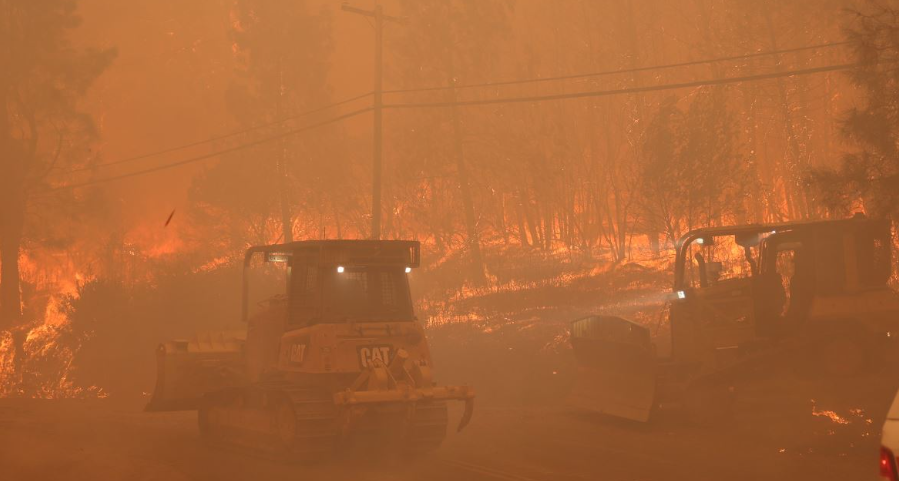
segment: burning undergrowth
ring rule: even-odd
[[[491,331],[502,325],[524,323],[525,327],[534,319],[551,322],[555,319],[567,322],[584,315],[611,312],[643,319],[649,311],[657,311],[666,301],[670,284],[667,258],[623,264],[566,251],[547,253],[518,248],[504,247],[490,253],[487,269],[490,274],[484,283],[474,285],[464,277],[466,257],[460,254],[451,259],[444,258],[439,264],[426,268],[413,282],[419,316],[432,328],[457,323],[480,325]]]
[[[212,330],[235,325],[239,312],[240,272],[229,263],[207,270],[189,268],[193,263],[179,260],[159,261],[152,274],[140,279],[117,277],[83,279],[66,285],[53,284],[25,295],[26,318],[31,320],[12,332],[0,332],[0,397],[59,398],[133,398],[151,390],[155,376],[154,348],[163,340],[185,336],[199,330]]]
[[[90,338],[91,332],[80,330],[70,322],[65,309],[73,295],[63,291],[44,296],[39,302],[45,305],[42,315],[32,322],[12,331],[0,332],[0,397],[20,396],[40,399],[105,397],[104,389],[94,385],[79,385],[73,379],[73,364],[85,341]]]

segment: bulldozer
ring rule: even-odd
[[[589,316],[572,322],[570,334],[578,371],[570,403],[575,407],[639,422],[649,422],[652,413],[667,407],[689,405],[698,393],[717,393],[704,403],[722,403],[733,390],[733,381],[744,375],[790,371],[828,376],[850,376],[873,370],[896,357],[899,331],[899,295],[888,286],[892,270],[890,221],[857,215],[849,219],[702,228],[685,234],[676,244],[673,287],[669,295],[670,355],[659,357],[649,328],[618,316]]]
[[[470,386],[439,386],[433,381],[431,356],[425,334],[415,317],[407,275],[420,265],[420,243],[412,241],[322,240],[253,247],[246,252],[243,265],[242,319],[248,324],[245,332],[203,333],[191,339],[168,341],[157,348],[158,378],[147,411],[196,410],[201,436],[216,443],[237,446],[291,460],[314,461],[344,449],[382,447],[408,456],[435,450],[445,438],[448,420],[447,401],[463,401],[465,408],[457,430],[462,430],[472,418],[474,391]]]

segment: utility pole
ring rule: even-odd
[[[288,195],[288,169],[287,164],[285,139],[282,137],[278,143],[278,154],[276,158],[276,171],[278,179],[279,198],[280,204],[282,227],[282,243],[293,243],[292,230],[293,221],[290,211]],[[276,107],[276,118],[281,119],[284,115],[283,111],[284,93],[283,57],[279,59],[279,94]]]
[[[383,137],[382,114],[383,108],[382,95],[383,89],[382,85],[383,79],[383,24],[385,20],[403,23],[401,18],[384,15],[382,7],[377,3],[373,11],[356,8],[345,2],[342,6],[342,10],[374,19],[375,43],[374,103],[373,108],[374,117],[373,134],[373,170],[371,238],[377,240],[381,238],[382,194],[382,165]]]

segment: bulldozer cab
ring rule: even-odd
[[[756,225],[702,229],[686,234],[679,243],[675,272],[675,299],[671,306],[672,356],[674,360],[699,363],[707,370],[724,367],[746,353],[780,338],[791,335],[810,318],[821,317],[826,304],[822,300],[856,297],[863,291],[886,290],[890,272],[890,223],[886,220],[874,220],[858,216],[848,220]]]
[[[886,287],[889,280],[891,263],[890,236],[890,223],[860,218],[852,220],[816,223],[803,228],[777,234],[766,240],[763,255],[765,261],[762,270],[763,274],[780,276],[793,289],[797,289],[784,277],[788,275],[803,278],[795,280],[808,283],[799,287],[816,296],[826,296],[843,295],[870,289],[881,289]]]
[[[321,324],[399,322],[415,321],[407,274],[421,262],[419,242],[397,241],[330,240],[326,241],[305,241],[288,244],[252,248],[246,253],[244,265],[244,319],[248,324],[246,351],[248,371],[251,380],[257,380],[279,363],[281,337],[286,333]]]
[[[672,358],[680,362],[709,366],[726,363],[738,354],[737,349],[744,341],[755,337],[754,283],[759,271],[760,253],[762,240],[771,234],[771,228],[761,225],[749,226],[713,228],[692,231],[679,241],[675,269],[674,301],[671,306]]]
[[[678,241],[669,316],[671,332],[671,356],[656,366],[650,336],[645,327],[616,317],[594,316],[573,322],[571,335],[579,372],[572,405],[637,421],[647,421],[654,404],[678,391],[715,382],[775,350],[813,344],[812,334],[831,339],[859,339],[899,330],[899,297],[887,286],[891,271],[889,221],[858,216],[847,220],[751,225],[705,228],[689,232]],[[858,366],[858,362],[845,362],[857,350],[822,350],[835,365]],[[790,336],[792,342],[780,342]]]
[[[244,259],[241,318],[247,323],[247,332],[199,333],[195,338],[170,341],[159,346],[157,353],[158,375],[155,391],[147,409],[152,411],[196,409],[203,393],[258,381],[276,368],[282,355],[282,339],[288,333],[320,324],[353,323],[401,323],[415,320],[406,273],[420,264],[420,246],[416,241],[324,240],[295,242],[287,244],[253,247],[246,252]],[[287,355],[303,355],[296,352]]]
[[[784,329],[797,328],[811,319],[817,319],[828,316],[822,310],[822,305],[832,305],[846,299],[859,298],[874,292],[887,293],[891,270],[890,225],[888,221],[859,218],[843,221],[820,222],[772,235],[763,243],[761,273],[758,283],[766,298],[759,301],[763,331],[774,334],[782,334]]]
[[[420,264],[420,243],[408,241],[349,241],[307,241],[281,245],[254,247],[247,251],[244,263],[243,320],[251,323],[262,317],[273,315],[285,328],[306,326],[322,323],[397,321],[413,321],[414,317],[406,273]]]

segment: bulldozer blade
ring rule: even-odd
[[[235,336],[229,333],[215,333],[197,336],[195,339],[171,341],[160,345],[157,349],[157,379],[152,398],[144,409],[151,412],[168,411],[195,410],[199,408],[206,393],[225,388],[238,386],[248,383],[242,348],[243,342],[240,335]]]
[[[609,316],[595,316],[575,321],[572,326],[571,341],[578,367],[575,387],[568,402],[573,407],[640,422],[648,421],[655,401],[656,389],[656,361],[648,331],[643,327],[621,318]]]

